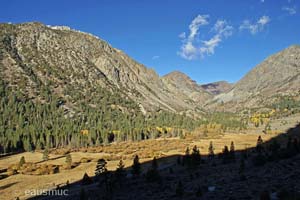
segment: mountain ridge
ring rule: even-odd
[[[66,26],[51,26],[36,22],[16,24],[0,24],[0,44],[1,50],[0,54],[1,76],[18,90],[25,91],[30,98],[34,98],[39,101],[40,86],[47,87],[52,92],[66,99],[68,108],[71,112],[78,102],[72,96],[68,95],[69,91],[77,91],[81,97],[89,96],[93,98],[95,93],[89,90],[101,87],[113,93],[118,93],[126,100],[135,102],[144,115],[162,110],[182,114],[188,114],[192,116],[196,116],[204,111],[214,110],[224,104],[230,110],[255,107],[257,104],[262,105],[263,98],[269,98],[268,103],[272,103],[273,94],[291,95],[299,86],[299,59],[300,49],[299,45],[293,45],[278,53],[270,56],[251,70],[235,84],[231,84],[225,81],[220,81],[201,85],[182,72],[174,71],[160,77],[155,70],[147,67],[131,58],[124,52],[113,47],[103,39],[88,33],[72,29]],[[81,102],[84,98],[78,98]]]
[[[55,82],[62,91],[66,90],[65,86],[74,82],[78,82],[78,88],[86,88],[87,85],[105,87],[112,91],[114,87],[122,91],[126,97],[138,103],[141,109],[144,113],[162,109],[173,112],[178,112],[193,111],[203,103],[195,102],[180,90],[166,86],[162,78],[152,69],[148,68],[132,59],[122,51],[114,48],[106,42],[98,37],[93,35],[62,26],[47,26],[41,23],[33,22],[13,25],[11,24],[1,24],[1,33],[2,49],[6,49],[2,54],[2,64],[5,68],[4,77],[10,77],[13,79],[15,72],[20,71],[21,66],[27,66],[28,70],[31,71],[31,75],[35,74],[37,80],[44,84],[47,82]],[[50,75],[43,75],[48,71],[56,71]],[[35,82],[30,77],[27,81],[33,81],[31,85],[35,85]],[[9,67],[12,63],[16,63],[15,67]],[[63,80],[67,80],[66,84],[62,84]],[[36,88],[32,87],[31,94]],[[86,81],[81,77],[86,77]],[[50,69],[45,70],[46,66]]]
[[[231,90],[226,93],[221,94],[215,97],[213,101],[228,104],[227,108],[234,108],[234,110],[239,110],[245,108],[250,108],[271,105],[278,96],[299,96],[300,92],[300,45],[291,45],[291,46],[268,57],[262,62],[254,67],[235,84]]]

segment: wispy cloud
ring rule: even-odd
[[[244,20],[242,24],[240,25],[239,29],[242,30],[249,30],[252,35],[253,33],[253,35],[263,30],[266,25],[271,21],[269,16],[263,16],[256,21],[257,22],[252,23],[248,20]]]
[[[291,7],[289,7],[285,6],[287,7],[282,7],[282,10],[288,12],[290,16],[291,15],[295,15],[297,12],[297,10],[295,6]]]
[[[224,38],[231,36],[233,31],[233,27],[229,25],[225,20],[218,20],[211,29],[213,36],[206,40],[199,40],[199,30],[201,26],[208,25],[209,23],[208,18],[209,20],[209,15],[199,15],[195,18],[194,18],[189,26],[189,33],[188,35],[184,32],[179,35],[179,37],[182,41],[182,45],[178,54],[183,58],[188,60],[192,60],[200,58],[204,58],[205,56],[214,54],[216,47],[221,43]]]
[[[160,56],[156,55],[152,57],[152,60],[155,60],[160,58]]]

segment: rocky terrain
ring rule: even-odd
[[[199,103],[199,105],[204,102],[212,98],[212,95],[193,80],[185,74],[181,72],[177,71],[174,71],[162,77],[163,84],[164,83],[167,87],[169,92],[170,91],[178,91],[177,95],[179,96],[180,95],[183,100],[183,101],[188,102],[192,100]]]
[[[217,95],[214,99],[215,102],[227,104],[227,108],[233,108],[237,110],[245,108],[261,107],[264,106],[269,105],[275,101],[277,96],[299,96],[300,92],[300,46],[294,45],[296,46],[291,46],[286,49],[271,56],[266,59],[254,68],[235,84],[231,90],[225,93]]]
[[[79,97],[97,98],[91,90],[100,88],[116,93],[121,94],[122,98],[132,101],[138,105],[138,109],[144,113],[163,110],[179,113],[197,113],[210,109],[216,110],[221,105],[229,110],[240,110],[244,108],[251,108],[272,103],[277,95],[298,95],[300,82],[300,46],[292,46],[270,57],[254,68],[239,81],[233,85],[223,81],[200,85],[181,72],[175,71],[161,77],[152,69],[148,68],[132,59],[123,52],[111,46],[103,40],[90,34],[77,31],[65,26],[47,26],[40,23],[25,23],[21,24],[0,24],[0,57],[1,77],[18,90],[26,92],[30,98],[40,101],[39,96],[42,87],[47,87],[53,93],[61,97],[67,102],[65,106],[68,110],[75,110],[77,99],[66,91],[74,91],[80,94]]]
[[[44,25],[40,23],[26,23],[17,25],[7,24],[0,24],[0,57],[1,77],[19,90],[25,90],[31,98],[38,99],[38,94],[41,86],[45,86],[49,88],[51,92],[55,93],[67,101],[70,109],[77,106],[72,102],[73,96],[66,96],[67,91],[71,89],[77,91],[82,97],[88,95],[93,97],[93,93],[90,93],[89,88],[102,88],[122,94],[126,98],[132,100],[138,104],[142,112],[156,111],[161,109],[174,112],[193,110],[202,105],[211,96],[200,87],[190,87],[192,94],[184,90],[189,83],[181,82],[182,87],[173,86],[174,83],[167,81],[167,78],[161,78],[156,72],[133,60],[120,50],[114,48],[103,40],[93,35],[74,30],[67,27],[53,27]]]
[[[70,190],[70,199],[98,199],[109,195],[111,199],[199,199],[258,199],[263,192],[274,195],[286,192],[282,182],[289,190],[288,195],[299,195],[299,170],[294,170],[300,162],[299,126],[284,134],[277,127],[291,128],[291,123],[299,124],[300,100],[300,46],[292,46],[270,57],[254,68],[234,85],[224,81],[200,85],[182,72],[175,71],[161,77],[153,70],[137,62],[122,52],[96,36],[63,26],[49,26],[35,22],[18,24],[0,24],[0,134],[1,172],[11,172],[2,176],[1,189],[6,190],[6,195],[11,196],[11,189],[19,187],[19,182],[29,187],[51,182],[53,188],[63,186]],[[114,171],[120,159],[125,159],[128,175],[113,193],[107,182],[105,187],[95,178],[86,185],[80,179],[89,165],[88,174],[94,177],[94,169],[99,160],[98,154],[109,161],[111,184],[114,184]],[[72,159],[68,169],[63,169],[65,153],[50,160],[44,158],[48,150],[71,152],[77,165],[72,168]],[[138,154],[142,160],[142,172],[133,178],[131,166],[132,158]],[[151,180],[153,171],[147,175],[150,162],[155,155],[159,159],[155,169],[159,175],[155,181]],[[14,154],[25,151],[33,163],[18,163]],[[215,153],[221,154],[211,159],[211,153],[208,147],[213,140],[216,144]],[[256,138],[261,133],[269,140],[260,147]],[[88,153],[94,151],[92,162],[81,156],[82,152]],[[232,141],[236,143],[236,157],[231,157],[235,152],[234,146],[229,150],[224,147]],[[183,156],[186,146],[191,148],[198,145],[191,155],[187,153]],[[56,171],[46,171],[61,166],[61,175]],[[258,108],[266,109],[266,112],[251,111]],[[13,161],[12,167],[7,166],[9,160]],[[43,152],[43,159],[35,158]],[[18,196],[24,197],[23,191],[19,192]],[[251,138],[252,147],[247,146]],[[229,142],[224,139],[234,137]],[[200,158],[200,150],[205,152]],[[69,184],[70,175],[74,177]],[[194,166],[189,166],[194,159]],[[261,188],[257,188],[258,181]],[[33,185],[28,184],[29,179]]]
[[[205,89],[208,92],[214,95],[218,95],[219,94],[228,92],[233,86],[233,84],[229,83],[226,81],[217,81],[219,82],[215,82],[201,85],[201,87]]]

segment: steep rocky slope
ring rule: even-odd
[[[215,82],[201,85],[203,89],[210,93],[214,95],[216,95],[227,92],[233,87],[233,84],[229,83],[226,81],[217,81],[219,82]]]
[[[155,71],[146,67],[132,59],[123,52],[112,47],[106,42],[93,35],[73,30],[68,27],[53,27],[44,25],[40,23],[25,23],[16,25],[8,24],[0,24],[0,68],[1,77],[18,90],[24,91],[32,98],[38,100],[41,88],[46,87],[50,92],[55,93],[65,99],[70,107],[76,107],[77,100],[68,92],[72,91],[78,92],[80,98],[93,98],[94,94],[91,89],[103,88],[114,93],[119,93],[124,99],[131,100],[138,104],[141,111],[145,113],[148,111],[156,111],[161,109],[174,112],[189,111],[193,111],[199,106],[203,105],[204,101],[210,96],[206,94],[202,99],[201,94],[196,94],[197,99],[180,89],[182,88],[170,87],[166,83],[165,79],[161,79]],[[197,93],[198,89],[197,90],[192,93]]]
[[[178,96],[181,99],[186,102],[199,103],[207,101],[207,100],[212,98],[212,95],[206,91],[199,85],[193,80],[185,74],[181,72],[178,71],[174,71],[162,77],[162,80],[168,89],[168,91],[172,92],[174,96]]]
[[[284,50],[269,57],[260,64],[255,67],[240,80],[234,86],[229,92],[216,96],[213,103],[213,107],[217,107],[221,103],[225,103],[225,107],[237,109],[259,107],[269,105],[275,101],[278,96],[299,96],[300,92],[300,46],[293,45]]]

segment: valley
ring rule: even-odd
[[[173,71],[163,76],[131,58],[122,51],[113,47],[99,37],[64,26],[51,26],[36,22],[18,24],[0,23],[0,30],[0,179],[1,197],[5,199],[116,199],[201,199],[267,199],[271,196],[284,196],[278,199],[299,199],[299,171],[296,166],[300,163],[299,155],[300,143],[299,127],[300,123],[300,45],[292,45],[268,57],[235,83],[220,81],[201,85],[180,71]],[[58,191],[63,189],[68,190],[69,196],[28,194],[28,191]]]
[[[2,188],[1,195],[6,199],[13,199],[17,197],[21,199],[26,199],[30,197],[25,195],[25,190],[42,189],[51,189],[56,188],[57,185],[65,185],[68,180],[71,184],[80,181],[83,177],[84,173],[87,173],[90,177],[94,176],[97,160],[103,157],[107,162],[107,169],[114,171],[117,167],[119,160],[123,159],[126,168],[130,168],[132,165],[132,161],[135,154],[139,155],[141,163],[149,162],[155,157],[159,159],[167,158],[172,156],[183,155],[188,146],[191,150],[194,145],[197,145],[200,149],[201,155],[206,156],[208,153],[209,142],[213,142],[216,154],[221,153],[224,146],[229,145],[233,140],[236,150],[242,150],[256,146],[258,134],[252,133],[254,134],[227,134],[210,139],[206,138],[202,139],[189,138],[185,139],[174,138],[170,139],[166,138],[167,139],[150,140],[132,143],[128,142],[113,144],[99,148],[81,149],[77,152],[71,152],[72,160],[74,162],[78,162],[81,164],[72,169],[66,170],[59,170],[59,173],[44,175],[28,175],[20,173],[1,180],[0,184],[0,188]],[[0,161],[0,169],[4,169],[7,167],[18,163],[21,157],[24,156],[27,163],[51,164],[63,166],[66,160],[62,149],[60,154],[49,154],[49,161],[41,162],[43,156],[42,152],[28,152],[2,158]],[[161,167],[176,163],[176,158],[170,160],[168,159],[158,163]],[[262,139],[267,140],[278,135],[264,135]],[[80,163],[81,158],[89,158],[91,161],[87,163]],[[146,169],[148,165],[147,165],[142,168]]]

